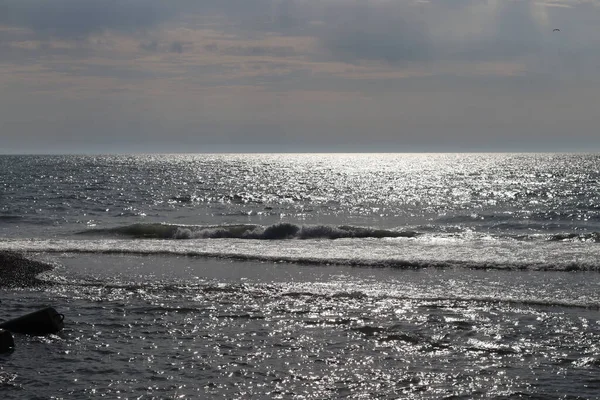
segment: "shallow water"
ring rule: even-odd
[[[512,272],[491,270],[449,269],[399,270],[221,261],[185,256],[51,256],[61,266],[44,278],[58,284],[43,291],[3,291],[3,308],[15,317],[49,303],[66,315],[64,332],[43,339],[16,335],[16,351],[2,356],[1,373],[3,398],[96,398],[182,398],[186,397],[261,398],[450,398],[564,398],[569,395],[595,399],[600,392],[599,321],[600,293],[595,272]],[[584,295],[587,306],[577,306]]]

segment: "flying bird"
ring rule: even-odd
[[[552,32],[560,32],[560,29],[556,28],[552,30],[554,31]]]

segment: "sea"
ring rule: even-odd
[[[600,399],[600,154],[470,154],[247,154],[0,156],[0,251],[13,251],[55,267],[39,276],[46,284],[39,287],[0,288],[0,320],[9,320],[50,305],[64,315],[64,330],[48,337],[14,334],[15,350],[0,355],[0,399]]]

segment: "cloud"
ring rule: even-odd
[[[183,53],[184,49],[184,45],[182,42],[178,41],[173,41],[169,46],[169,52],[174,53],[179,53],[179,54]]]
[[[455,0],[446,2],[438,1],[427,4],[408,2],[385,2],[376,6],[370,4],[336,4],[324,20],[324,28],[317,34],[324,48],[334,59],[352,63],[363,61],[376,61],[403,66],[409,63],[426,63],[462,60],[467,62],[478,61],[505,60],[532,54],[541,48],[547,29],[540,21],[536,4],[530,1],[472,0]]]
[[[192,43],[175,40],[171,41],[167,43],[162,43],[155,39],[156,40],[146,41],[139,44],[139,48],[147,52],[164,52],[182,54],[184,51],[186,46],[192,44]]]
[[[41,35],[81,39],[93,34],[109,30],[129,32],[151,28],[161,23],[171,21],[180,17],[187,20],[220,15],[226,17],[230,24],[255,23],[262,20],[265,15],[270,16],[275,9],[274,20],[291,20],[295,18],[290,14],[280,15],[278,3],[293,3],[293,0],[204,0],[32,0],[0,0],[0,25],[6,25],[26,27]]]
[[[289,57],[297,54],[293,46],[279,46],[257,45],[253,45],[243,46],[239,45],[233,46],[220,46],[216,43],[212,43],[204,46],[204,49],[209,52],[238,56],[243,56],[258,57],[262,56],[277,57]]]
[[[434,49],[426,27],[416,17],[410,8],[404,5],[394,6],[384,6],[376,8],[365,5],[340,7],[338,11],[329,19],[321,37],[322,44],[331,54],[335,59],[350,62],[357,60],[378,60],[393,63],[399,63],[413,61],[423,61],[430,58]]]
[[[509,57],[518,57],[538,50],[543,41],[547,24],[559,20],[557,10],[567,12],[587,5],[578,0],[545,0],[538,2],[531,0],[432,0],[428,2],[378,0],[366,2],[350,2],[342,0],[174,0],[170,1],[156,0],[0,0],[0,25],[27,28],[44,40],[62,39],[79,40],[110,31],[138,34],[139,49],[151,52],[187,53],[191,48],[206,49],[207,43],[198,43],[188,46],[188,40],[170,40],[152,34],[163,22],[184,25],[193,30],[208,28],[243,39],[273,36],[307,36],[315,38],[320,44],[321,53],[308,53],[304,55],[319,61],[326,59],[354,64],[363,61],[374,61],[400,66],[410,63],[427,63],[447,60],[483,61]],[[236,46],[219,47],[219,51],[233,55],[272,56],[278,57],[291,55],[290,49],[241,44]]]
[[[166,3],[156,0],[54,0],[50,1],[38,0],[0,0],[0,24],[19,26],[29,28],[38,34],[63,38],[84,38],[93,33],[97,33],[109,29],[128,31],[153,26],[173,16],[175,11]]]
[[[157,52],[159,48],[159,45],[157,40],[152,40],[152,41],[140,43],[140,48],[143,50],[150,52]]]
[[[485,21],[485,28],[474,32],[470,34],[449,39],[448,47],[453,58],[460,58],[466,60],[505,60],[535,54],[541,50],[546,36],[551,33],[546,26],[538,21],[533,3],[527,1],[519,2],[511,2],[505,1],[496,5],[490,14],[483,17]]]

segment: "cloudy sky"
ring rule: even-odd
[[[224,152],[399,151],[600,151],[600,0],[58,0],[0,0],[0,153]]]

